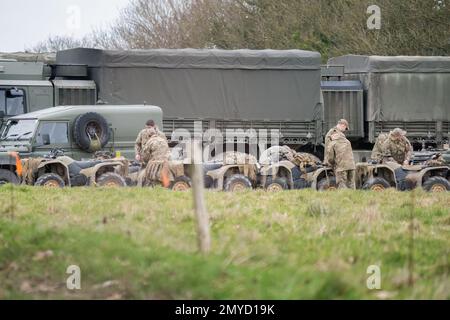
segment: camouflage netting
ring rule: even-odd
[[[275,162],[282,161],[289,161],[297,166],[302,170],[307,167],[314,167],[320,164],[321,162],[317,157],[311,154],[307,153],[297,152],[287,146],[275,146],[266,150],[261,156],[260,163],[263,164],[268,165]]]
[[[30,185],[34,184],[34,176],[37,170],[43,159],[41,158],[31,158],[27,159],[22,159],[22,184],[26,185]]]
[[[163,182],[165,176],[168,181],[174,181],[176,177],[185,175],[184,167],[183,163],[179,162],[165,161],[152,161],[147,164],[145,169],[140,172],[138,180],[138,186],[148,186],[157,183]]]
[[[231,152],[226,152],[223,154],[216,157],[213,161],[218,161],[223,162],[224,165],[237,165],[241,166],[241,170],[243,174],[252,180],[256,180],[258,169],[258,163],[257,158],[252,155],[239,152],[233,151]]]

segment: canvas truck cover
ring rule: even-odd
[[[211,50],[189,49],[165,49],[120,51],[100,50],[79,48],[58,52],[57,63],[86,64],[89,68],[89,77],[98,84],[99,98],[110,104],[125,104],[146,103],[160,105],[163,109],[165,118],[258,120],[286,120],[290,119],[315,120],[320,101],[320,53],[297,50]]]
[[[400,56],[394,57],[349,55],[330,59],[328,65],[344,65],[345,79],[359,79],[363,84],[367,94],[366,109],[366,121],[450,121],[450,57],[428,57]]]

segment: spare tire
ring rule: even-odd
[[[108,124],[105,118],[99,114],[94,112],[90,112],[81,115],[77,117],[74,123],[73,135],[75,143],[83,150],[90,152],[94,152],[99,150],[91,150],[91,141],[95,136],[99,137],[101,149],[109,142],[110,134]]]

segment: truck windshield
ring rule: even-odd
[[[10,120],[6,125],[1,135],[1,140],[28,140],[32,135],[36,129],[37,121],[36,119],[28,119],[24,120]]]

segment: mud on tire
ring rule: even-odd
[[[273,192],[277,192],[289,189],[289,187],[287,179],[282,177],[274,177],[270,176],[266,178],[268,179],[267,180],[265,185],[265,189],[268,191]]]
[[[436,176],[430,178],[425,181],[423,185],[423,189],[428,192],[443,192],[450,191],[450,182],[446,179],[443,177]]]
[[[96,184],[100,187],[123,187],[127,186],[127,184],[124,178],[118,174],[113,172],[109,172],[101,175],[97,180]]]
[[[57,174],[53,173],[48,173],[39,177],[36,181],[34,185],[37,186],[45,187],[50,188],[61,188],[65,187],[65,183],[63,179]]]
[[[373,178],[371,178],[366,182],[365,182],[362,188],[364,190],[378,191],[382,191],[386,189],[391,188],[391,186],[387,180],[383,178],[377,177]]]
[[[190,189],[192,185],[191,180],[189,177],[185,176],[178,176],[180,177],[176,177],[174,181],[171,182],[169,188],[174,191],[186,191]]]
[[[252,184],[249,178],[243,175],[239,174],[235,174],[226,179],[224,187],[224,190],[228,192],[233,192],[240,191],[248,189],[252,189]]]
[[[334,176],[332,177],[324,178],[319,181],[317,185],[317,190],[320,191],[326,191],[337,190],[338,186],[337,188],[336,178]]]

